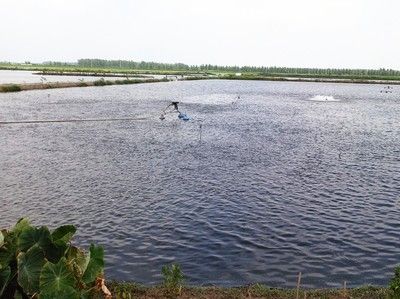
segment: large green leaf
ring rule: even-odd
[[[50,243],[45,249],[45,255],[47,260],[53,263],[57,263],[65,254],[68,248],[68,246],[64,243],[65,244],[60,244]]]
[[[0,231],[0,247],[2,247],[4,243],[4,236],[2,231]]]
[[[0,299],[2,295],[10,280],[11,276],[11,269],[12,268],[8,267],[1,270],[0,271]]]
[[[26,218],[22,218],[18,220],[18,221],[14,227],[11,231],[17,235],[17,236],[24,230],[29,227],[31,227],[28,219]]]
[[[13,252],[14,251],[12,248],[10,249],[4,246],[5,247],[0,248],[0,270],[1,270],[5,268],[9,265],[13,258],[14,257]]]
[[[85,283],[87,284],[95,282],[96,277],[103,274],[104,266],[104,251],[102,247],[100,246],[96,246],[92,243],[89,250],[90,252],[90,259],[87,267],[82,278]]]
[[[17,250],[17,241],[16,234],[12,232],[9,232],[3,231],[2,234],[4,238],[4,242],[3,246],[0,247],[0,269],[7,267],[11,263],[16,260]]]
[[[66,243],[69,242],[75,233],[76,231],[76,227],[72,225],[65,225],[63,226],[58,227],[60,228],[55,229],[51,235],[53,240],[53,242],[60,241],[62,241]]]
[[[80,297],[79,292],[73,288],[71,287],[65,287],[65,288],[59,291],[54,291],[44,292],[40,293],[39,299],[79,299]]]
[[[40,298],[77,298],[80,296],[76,290],[75,292],[76,281],[74,277],[72,272],[67,268],[66,259],[62,257],[59,262],[55,264],[48,262],[44,265],[40,277]]]
[[[37,245],[36,244],[25,253],[21,252],[17,257],[18,265],[18,282],[27,294],[33,295],[39,291],[39,281],[40,275],[42,268],[45,263],[43,250]]]
[[[76,277],[82,277],[86,270],[90,260],[90,252],[87,254],[82,250],[74,246],[70,246],[68,250],[66,255],[67,261],[67,263],[69,267],[74,273]]]
[[[35,245],[37,245],[43,249],[51,243],[51,238],[50,233],[47,227],[33,228],[35,227],[29,227],[27,228],[23,229],[18,238],[18,249],[23,252],[25,252],[30,248]]]

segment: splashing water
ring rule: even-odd
[[[319,95],[317,95],[309,99],[310,101],[327,102],[339,102],[342,100],[332,97],[334,96]]]

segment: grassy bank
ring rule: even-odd
[[[394,75],[353,75],[345,74],[341,75],[333,74],[326,74],[278,73],[268,73],[246,72],[238,74],[230,72],[223,72],[216,70],[200,71],[196,72],[192,71],[172,70],[141,70],[118,68],[98,68],[94,67],[60,66],[29,65],[19,64],[0,64],[0,70],[23,70],[37,72],[38,75],[84,76],[111,77],[144,77],[147,75],[156,75],[175,76],[180,80],[201,80],[205,79],[240,80],[276,81],[299,82],[343,83],[364,84],[389,84],[400,85],[400,76]],[[76,83],[65,83],[30,84],[20,85],[21,90],[70,87],[89,86],[93,86],[91,82],[82,83],[81,81]],[[137,79],[129,79],[132,83],[119,83],[128,81],[126,80],[107,81],[114,82],[105,85],[120,84],[133,84],[142,82],[133,82]],[[16,91],[18,90],[11,90],[3,85],[0,88],[0,92]]]
[[[368,286],[358,288],[350,289],[300,289],[297,294],[297,289],[286,289],[270,288],[264,285],[258,284],[248,286],[227,288],[217,287],[183,287],[178,294],[172,294],[169,289],[163,286],[158,286],[148,287],[133,283],[121,282],[112,281],[107,284],[114,298],[118,299],[127,298],[149,299],[152,298],[176,298],[189,299],[193,298],[206,299],[234,299],[255,298],[278,299],[302,298],[313,299],[351,299],[378,299],[395,298],[389,289],[380,287]]]
[[[0,93],[11,92],[15,92],[27,90],[50,89],[59,88],[80,87],[97,86],[116,85],[135,84],[148,83],[167,82],[170,80],[164,79],[137,79],[133,80],[129,79],[119,80],[107,80],[101,79],[96,81],[88,82],[65,82],[43,83],[35,83],[13,84],[6,84],[0,85]]]
[[[90,76],[107,76],[107,74],[114,74],[116,73],[126,75],[156,75],[154,74],[163,75],[191,75],[208,74],[205,72],[181,71],[181,70],[142,70],[131,69],[109,68],[84,67],[72,66],[51,66],[35,65],[13,64],[0,64],[0,70],[15,70],[28,71],[39,72],[44,75],[66,75],[66,73],[77,73],[81,75],[84,73],[90,73]]]
[[[57,64],[44,64],[0,63],[0,70],[16,70],[37,71],[44,75],[48,75],[89,74],[92,76],[106,76],[107,74],[132,75],[152,75],[156,74],[161,75],[185,75],[198,76],[213,75],[222,78],[253,80],[285,80],[289,78],[307,79],[313,82],[327,82],[323,80],[344,80],[347,82],[362,83],[375,80],[380,81],[400,81],[400,71],[388,70],[383,69],[377,70],[328,69],[296,68],[267,67],[225,67],[208,65],[194,66],[152,63],[115,63],[115,61],[93,61],[92,66],[89,62],[85,64],[76,63],[74,64],[61,63]],[[236,76],[239,72],[242,76]]]
[[[70,71],[66,72],[60,71],[38,71],[33,73],[34,75],[47,76],[70,76],[91,77],[108,77],[127,78],[131,77],[136,78],[146,78],[151,77],[151,75],[135,74],[120,73],[118,72],[114,73],[110,72],[91,72],[87,71],[83,72],[76,72]]]
[[[243,80],[276,81],[301,82],[309,82],[332,83],[342,83],[365,84],[369,84],[400,85],[400,78],[394,77],[385,77],[387,78],[379,77],[358,78],[340,77],[321,77],[305,76],[303,77],[298,75],[294,76],[291,75],[287,76],[273,76],[255,75],[247,74],[239,76],[232,74],[221,74],[217,79],[236,80]]]
[[[277,78],[275,79],[284,78],[312,79],[347,80],[372,80],[395,81],[400,81],[400,76],[394,75],[372,75],[340,74],[342,75],[334,74],[329,74],[307,73],[263,73],[247,72],[241,73],[239,77],[234,73],[227,72],[223,72],[218,75],[222,77],[231,77],[258,78]]]

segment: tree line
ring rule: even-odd
[[[224,66],[207,64],[197,65],[189,65],[182,63],[161,63],[153,62],[122,60],[88,59],[79,59],[76,63],[51,61],[45,62],[40,65],[55,67],[66,67],[70,66],[86,68],[91,68],[137,70],[155,70],[176,71],[199,72],[205,72],[250,73],[267,76],[270,75],[291,75],[342,76],[349,77],[353,76],[364,77],[392,76],[390,77],[400,76],[400,71],[396,70],[383,68],[379,69],[363,69],[315,68],[274,67],[276,66],[266,67],[244,66]]]
[[[224,66],[207,64],[197,65],[189,65],[181,63],[167,63],[147,62],[141,61],[141,62],[122,60],[87,59],[79,59],[77,63],[79,67],[108,68],[118,68],[144,70],[162,70],[185,71],[201,72],[208,71],[243,73],[256,73],[261,75],[278,74],[304,74],[308,75],[317,74],[315,75],[351,76],[355,75],[360,76],[400,76],[400,71],[389,69],[346,69],[330,68],[326,69],[320,68],[304,68],[282,67],[276,67],[232,66]]]

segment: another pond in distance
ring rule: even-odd
[[[77,82],[81,81],[85,82],[90,82],[98,80],[102,78],[106,80],[112,80],[112,81],[124,79],[126,78],[122,77],[109,77],[87,76],[70,76],[48,75],[37,75],[30,71],[18,71],[0,70],[0,84],[15,84],[34,83],[69,82]]]
[[[107,277],[123,280],[132,280],[149,284],[161,282],[160,267],[171,262],[180,262],[189,284],[239,285],[260,282],[273,286],[295,286],[297,272],[303,272],[303,284],[308,287],[337,287],[347,280],[349,287],[364,284],[387,284],[395,265],[400,263],[400,87],[394,87],[391,94],[381,93],[382,87],[377,85],[232,81],[191,81],[122,86],[92,87],[34,91],[0,95],[0,121],[57,119],[143,117],[142,121],[7,125],[0,125],[0,227],[10,227],[22,216],[28,216],[34,224],[57,225],[71,223],[79,227],[75,242],[86,247],[91,241],[104,245],[106,251]],[[163,122],[159,118],[161,112],[171,101],[180,101],[180,109],[193,119],[186,123],[171,114]]]

